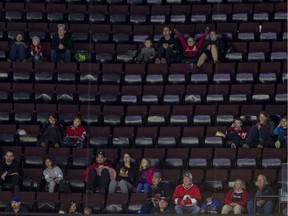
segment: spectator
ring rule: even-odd
[[[55,186],[60,184],[60,182],[63,178],[63,174],[61,169],[57,166],[55,165],[53,160],[50,158],[46,158],[45,160],[45,164],[46,168],[43,172],[44,177],[46,181],[48,184],[48,191],[50,192],[54,192],[55,188]]]
[[[40,38],[38,36],[34,36],[32,39],[32,44],[30,46],[30,54],[32,58],[32,61],[37,62],[39,62],[43,56],[42,50],[42,46],[40,42]]]
[[[183,184],[178,185],[175,189],[173,195],[173,199],[175,203],[175,210],[177,214],[189,213],[190,214],[198,214],[200,211],[200,207],[198,206],[197,205],[200,200],[201,202],[201,196],[200,191],[197,185],[194,185],[192,182],[193,177],[191,173],[189,172],[185,172],[183,176]]]
[[[116,173],[112,166],[107,162],[106,161],[106,157],[104,152],[101,151],[97,153],[95,162],[87,168],[83,175],[84,179],[87,183],[87,188],[86,193],[91,194],[96,188],[100,188],[100,192],[107,193],[110,181],[110,180],[114,180],[116,176]]]
[[[205,61],[210,61],[212,60],[214,64],[221,60],[222,56],[224,52],[224,45],[223,41],[218,38],[218,34],[215,30],[211,30],[209,34],[209,40],[206,40],[203,45],[202,47],[201,54],[198,60],[197,65],[197,70],[200,70],[200,68]]]
[[[155,48],[154,50],[152,39],[148,38],[144,40],[144,46],[141,50],[139,54],[137,55],[136,59],[136,63],[146,63],[150,61],[154,58],[156,53],[155,52]]]
[[[1,162],[0,169],[0,176],[1,174],[0,183],[0,192],[2,189],[3,183],[7,183],[12,184],[14,192],[16,192],[20,191],[19,182],[20,184],[20,180],[22,173],[22,169],[21,171],[20,164],[16,160],[13,152],[8,150],[5,154],[4,156],[4,160]]]
[[[249,201],[247,202],[247,206],[248,214],[253,214],[255,213],[268,215],[273,213],[273,198],[261,198],[261,196],[262,195],[273,195],[276,193],[275,192],[272,188],[267,185],[267,180],[265,176],[261,174],[257,176],[257,183],[256,181],[257,188],[252,189],[249,195]],[[254,212],[254,205],[256,205],[256,212]],[[256,201],[254,198],[258,196],[260,196],[260,197],[256,198]],[[255,204],[254,202],[255,200]]]
[[[71,57],[72,43],[70,36],[66,33],[65,26],[64,24],[60,24],[56,27],[58,27],[58,33],[53,36],[52,40],[51,49],[51,53],[50,57],[52,62],[56,62],[58,60],[66,62],[70,62],[71,61]]]
[[[274,128],[274,124],[270,119],[267,113],[263,111],[262,110],[259,114],[258,118],[258,122],[251,128],[248,134],[248,136],[246,140],[246,143],[241,147],[246,148],[252,147],[253,142],[257,142],[258,143],[257,148],[263,148],[267,141],[273,142],[274,141],[273,134]]]
[[[67,145],[71,142],[77,145],[77,147],[82,148],[85,146],[86,135],[87,135],[85,128],[82,126],[81,125],[81,118],[77,116],[76,116],[73,121],[73,125],[67,127],[66,130],[66,136],[63,141],[64,146],[65,145]]]
[[[146,193],[147,193],[150,185],[152,184],[152,176],[154,172],[159,171],[153,166],[151,166],[151,161],[147,158],[142,158],[141,163],[140,161],[139,172],[139,182],[136,189],[136,193],[141,193],[143,189],[145,194]]]
[[[136,173],[137,171],[135,166],[134,163],[131,162],[132,158],[131,154],[126,152],[123,156],[123,162],[122,162],[117,166],[116,171],[116,180],[111,180],[109,187],[109,193],[115,193],[115,191],[119,186],[121,193],[128,193],[128,192],[133,190],[133,186],[136,178]]]
[[[225,197],[224,203],[225,205],[223,206],[221,214],[228,214],[232,212],[235,214],[243,214],[243,213],[245,210],[248,195],[246,189],[245,185],[243,181],[239,179],[237,179],[234,184],[234,185],[233,189],[229,190]]]
[[[169,202],[171,198],[171,194],[172,194],[168,183],[165,183],[162,181],[161,174],[160,172],[155,172],[152,176],[152,183],[149,187],[149,189],[147,195],[147,202],[143,204],[141,210],[137,213],[147,214],[151,212],[153,208],[155,208],[158,204],[161,198],[161,197],[165,197],[168,201]]]
[[[81,214],[77,212],[77,206],[76,202],[69,200],[67,201],[63,204],[62,204],[61,208],[59,212],[59,214]]]
[[[206,191],[204,195],[205,197],[205,199],[201,206],[200,213],[203,214],[215,214],[219,213],[221,205],[220,204],[215,198],[214,200],[213,193],[210,191]]]
[[[276,148],[285,147],[287,146],[287,116],[282,116],[280,120],[280,121],[279,125],[275,128],[273,132],[276,137],[277,137],[277,141],[275,142],[275,146]]]
[[[14,40],[11,43],[9,50],[9,57],[8,61],[21,61],[25,62],[28,56],[28,47],[26,43],[24,38],[24,34],[19,32],[16,36]]]
[[[85,207],[83,211],[84,216],[85,215],[89,215],[92,214],[92,209],[89,207]]]
[[[25,213],[29,211],[22,205],[21,206],[21,201],[19,197],[17,196],[13,196],[11,199],[11,206],[8,206],[5,211],[5,212],[10,213]]]
[[[47,121],[43,126],[40,132],[40,137],[38,141],[42,147],[49,147],[50,145],[54,147],[59,147],[62,143],[62,136],[61,127],[58,123],[56,116],[52,114],[50,114]]]
[[[163,35],[158,42],[157,47],[157,56],[155,60],[155,63],[158,64],[170,64],[174,62],[179,52],[180,48],[178,41],[171,36],[172,32],[171,33],[170,27],[166,26],[163,29]]]
[[[169,199],[165,198],[166,197],[161,197],[158,203],[159,204],[154,207],[153,208],[150,213],[153,214],[174,214],[175,212],[173,208],[169,205]]]
[[[209,26],[205,28],[205,32],[201,37],[197,44],[196,41],[194,37],[190,36],[187,39],[187,41],[185,41],[182,35],[179,30],[175,29],[174,30],[174,31],[177,35],[177,37],[179,40],[181,44],[183,51],[183,58],[186,59],[192,59],[194,62],[196,59],[199,51],[200,51],[207,34],[208,34],[209,30]]]
[[[227,130],[226,134],[228,139],[232,140],[231,147],[232,148],[234,148],[239,147],[240,143],[240,141],[245,139],[247,134],[247,129],[246,129],[242,127],[243,123],[242,119],[240,118],[235,118],[233,123],[232,124]]]

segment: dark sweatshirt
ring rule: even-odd
[[[72,42],[70,36],[67,36],[69,35],[65,33],[64,38],[62,39],[60,39],[58,34],[55,34],[52,39],[51,49],[53,49],[57,51],[58,53],[62,53],[66,51],[67,49],[72,50]],[[64,46],[64,47],[61,51],[58,47],[61,42]]]

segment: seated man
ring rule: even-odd
[[[8,206],[5,211],[5,212],[14,213],[20,213],[20,214],[25,212],[29,212],[28,211],[22,204],[21,206],[21,201],[19,197],[15,196],[14,195],[11,199],[11,206]]]
[[[20,191],[19,183],[20,181],[22,170],[21,171],[20,165],[15,159],[14,153],[11,151],[7,151],[4,156],[4,161],[1,163],[0,168],[0,176],[1,174],[0,183],[0,190],[2,190],[2,187],[4,183],[12,184],[14,192],[16,192]]]
[[[268,215],[268,214],[272,214],[273,210],[273,198],[261,198],[261,195],[273,195],[276,193],[275,192],[272,188],[267,185],[267,180],[265,176],[261,174],[257,176],[257,188],[252,189],[250,193],[249,200],[247,203],[247,208],[248,214],[252,214],[257,213]],[[259,196],[259,198],[256,198],[256,202],[254,204],[254,200],[256,196]],[[256,205],[256,212],[254,212],[254,205]]]
[[[53,36],[52,41],[51,48],[51,52],[50,57],[52,62],[56,62],[58,60],[66,62],[70,62],[71,61],[71,57],[72,43],[71,39],[66,32],[64,24],[60,24],[56,27],[58,27],[58,33]]]
[[[109,185],[110,181],[115,179],[116,177],[116,173],[114,169],[112,167],[106,160],[105,153],[101,151],[97,153],[95,163],[94,163],[87,168],[83,175],[84,179],[87,183],[87,188],[86,193],[90,193],[89,194],[93,193],[96,189],[101,189],[98,191],[106,193],[108,190]]]

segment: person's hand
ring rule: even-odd
[[[241,136],[242,139],[245,139],[247,134],[248,133],[242,133]]]
[[[54,179],[54,182],[57,184],[61,183],[60,182],[60,180],[61,179],[58,178]]]
[[[263,200],[258,200],[257,202],[256,200],[256,204],[259,208],[260,207],[266,202]]]
[[[164,43],[163,46],[163,48],[167,49],[169,45],[166,43]]]
[[[229,206],[235,207],[236,205],[237,204],[233,202],[229,204],[231,205]]]
[[[208,34],[210,30],[209,27],[206,27],[204,31],[205,34]]]
[[[97,175],[101,176],[101,175],[103,168],[96,168]]]
[[[60,45],[59,43],[59,47],[58,45],[59,49],[64,49],[64,45],[61,43]]]
[[[207,48],[207,50],[211,50],[211,45],[208,45]]]
[[[234,123],[232,123],[231,126],[233,128],[235,128],[236,124]]]
[[[4,180],[5,180],[5,178],[8,173],[6,170],[1,176],[1,179]]]
[[[261,128],[261,124],[258,122],[256,125],[257,129],[259,130]]]
[[[177,35],[180,34],[180,31],[176,29],[174,29],[174,31]]]

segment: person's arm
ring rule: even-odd
[[[63,179],[63,173],[61,169],[59,169],[61,168],[57,166],[55,167],[57,171],[56,170],[57,174],[57,178],[62,179]]]
[[[40,44],[38,44],[38,53],[36,53],[40,56],[44,56],[43,55],[42,45]]]
[[[179,31],[175,29],[174,31],[177,35],[177,37],[180,42],[183,49],[184,51],[187,47],[187,44],[182,35]]]
[[[63,41],[61,41],[64,46],[64,49],[67,49],[72,50],[72,41],[70,37],[70,35],[69,37],[66,33],[64,37],[62,40]]]
[[[45,179],[48,183],[52,181],[53,179],[49,172],[48,172],[46,168],[43,172],[43,175]]]
[[[175,189],[173,195],[172,194],[174,204],[177,205],[182,205],[183,203],[182,197],[179,192],[181,185],[178,185]]]
[[[201,49],[206,37],[206,34],[203,34],[200,39],[196,45],[197,50],[201,50]]]
[[[233,192],[233,190],[229,190],[225,197],[224,202],[225,204],[230,205],[231,203],[231,196]]]
[[[8,175],[16,173],[20,175],[21,173],[20,167],[19,163],[14,160],[13,160],[11,168],[8,170],[7,171],[7,175]]]
[[[58,50],[59,42],[59,38],[57,34],[55,34],[52,39],[51,44],[51,49]]]
[[[137,174],[137,170],[136,167],[133,163],[131,163],[130,168],[128,174],[128,176],[132,184],[134,185],[136,178]]]
[[[269,135],[273,137],[274,133],[273,132],[275,128],[275,126],[273,122],[271,121],[269,121]]]

